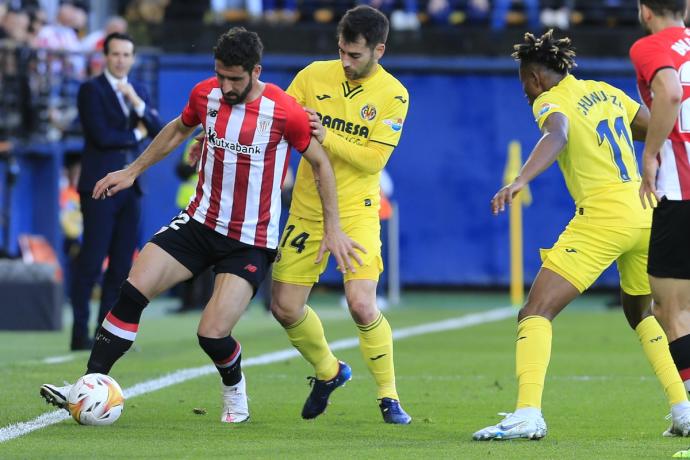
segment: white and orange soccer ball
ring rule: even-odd
[[[68,409],[73,418],[82,425],[108,425],[114,423],[120,416],[124,407],[124,398],[122,390],[118,383],[110,376],[97,373],[83,375],[72,387],[68,396]]]

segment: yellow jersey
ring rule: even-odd
[[[641,180],[635,155],[630,125],[641,106],[620,90],[604,82],[588,80],[579,80],[569,74],[554,87],[540,95],[531,107],[540,130],[548,116],[557,112],[566,116],[569,122],[568,143],[558,157],[558,164],[564,176],[567,187],[575,202],[577,215],[584,215],[589,222],[602,225],[647,228],[651,227],[651,209],[642,208],[638,193]]]
[[[408,92],[400,82],[379,65],[368,78],[352,82],[346,78],[340,60],[314,62],[299,72],[286,91],[302,105],[316,110],[324,126],[328,131],[327,136],[337,135],[356,145],[365,146],[372,141],[395,147],[399,141],[409,103]],[[327,151],[336,177],[340,217],[348,217],[358,215],[377,215],[380,204],[380,171],[373,173],[363,171]],[[322,209],[311,166],[302,158],[298,167],[290,212],[300,218],[322,221]]]

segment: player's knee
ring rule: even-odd
[[[275,319],[284,327],[294,324],[301,319],[300,312],[303,317],[303,308],[295,308],[288,303],[283,301],[278,297],[274,297],[271,299],[270,310]]]
[[[219,327],[211,322],[204,322],[202,321],[199,325],[197,331],[197,335],[201,337],[205,337],[213,339],[216,339],[224,337],[228,335],[228,329]]]
[[[529,316],[540,316],[545,318],[549,320],[549,321],[553,320],[557,313],[553,311],[553,307],[549,306],[549,302],[536,302],[532,300],[528,299],[527,303],[520,309],[518,316],[518,321],[519,321]]]
[[[355,297],[347,298],[350,312],[353,319],[357,324],[365,325],[375,321],[379,313],[375,303],[361,297]]]
[[[124,282],[128,283],[145,297],[150,300],[155,296],[146,288],[146,284],[144,280],[139,277],[130,275]]]

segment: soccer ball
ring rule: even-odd
[[[82,376],[72,387],[68,396],[68,409],[73,418],[82,425],[108,425],[114,423],[120,416],[124,407],[124,397],[120,386],[112,377],[102,374],[95,373]]]

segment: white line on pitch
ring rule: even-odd
[[[469,314],[463,316],[401,329],[393,332],[394,339],[400,339],[437,332],[459,329],[501,320],[516,316],[517,310],[512,307],[504,307],[480,313]],[[217,372],[215,365],[207,365],[198,367],[179,370],[159,378],[150,380],[137,384],[124,390],[124,394],[127,399],[155,391],[199,377]],[[27,422],[21,422],[0,428],[0,443],[5,442],[70,418],[69,414],[63,409],[45,413]],[[243,359],[242,364],[243,368],[279,362],[299,356],[299,351],[291,348]],[[330,346],[333,351],[357,347],[360,342],[357,337],[330,342]]]
[[[48,357],[43,359],[41,362],[45,364],[57,364],[67,362],[74,360],[76,356],[73,354],[69,355],[67,355]]]

